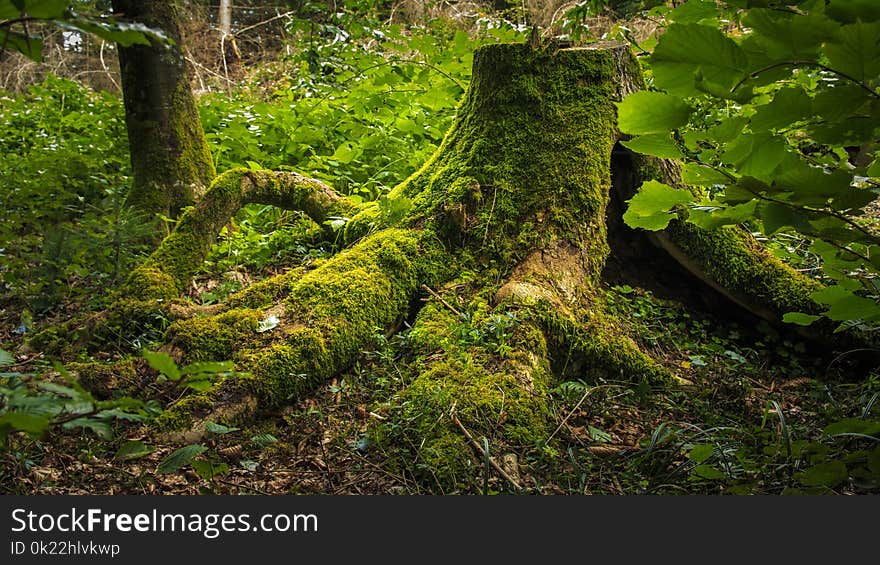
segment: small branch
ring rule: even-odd
[[[600,385],[586,390],[582,397],[574,407],[545,441],[545,443],[549,443],[553,438],[567,422],[574,413],[579,409],[582,404],[591,393],[599,389],[608,388],[612,385]]]
[[[522,490],[521,485],[501,467],[493,457],[489,456],[480,444],[474,438],[455,415],[453,406],[453,411],[450,415],[452,420],[460,429],[465,436],[474,447],[491,466],[504,478],[513,486],[518,490]]]
[[[421,287],[448,309],[458,317],[461,318],[465,317],[460,312],[447,302],[438,294],[433,290],[426,285],[422,283]]]
[[[747,75],[738,82],[729,92],[733,93],[748,80],[756,78],[761,73],[777,68],[785,66],[799,67],[800,66],[812,66],[833,74],[850,81],[856,84],[876,98],[880,98],[880,94],[861,81],[847,74],[822,64],[815,61],[802,60],[798,61],[785,61],[772,64],[752,72]]]

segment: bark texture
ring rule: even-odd
[[[126,203],[146,213],[176,217],[182,208],[194,204],[209,185],[215,174],[212,158],[201,125],[190,85],[186,64],[180,49],[182,38],[177,4],[171,0],[153,0],[146,2],[134,0],[112,0],[113,11],[122,19],[162,30],[172,42],[166,44],[118,46],[126,117],[133,173],[133,184]]]

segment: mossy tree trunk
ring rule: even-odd
[[[212,158],[201,125],[190,85],[186,64],[181,51],[182,39],[177,3],[172,0],[112,0],[113,11],[123,20],[136,22],[162,31],[172,41],[164,44],[118,46],[126,120],[133,173],[133,185],[126,200],[129,205],[151,215],[156,213],[176,218],[182,208],[193,204],[203,194],[215,175]]]
[[[386,429],[386,439],[410,443],[431,479],[450,487],[470,481],[480,463],[467,436],[488,438],[494,450],[539,445],[548,439],[548,391],[559,378],[594,380],[603,376],[675,384],[675,375],[641,351],[604,311],[600,279],[609,252],[608,217],[613,188],[625,194],[650,175],[674,183],[675,164],[628,157],[612,185],[612,154],[618,140],[614,102],[642,83],[638,66],[626,46],[614,44],[575,49],[533,49],[523,44],[484,47],[475,54],[473,79],[455,123],[435,155],[415,174],[393,190],[388,197],[409,211],[395,222],[375,203],[357,207],[317,181],[289,173],[235,170],[218,177],[201,203],[183,216],[176,230],[129,280],[126,293],[148,307],[172,301],[189,284],[221,226],[243,203],[260,202],[303,211],[320,223],[328,216],[351,217],[341,237],[349,248],[310,271],[294,270],[248,287],[208,316],[180,316],[165,333],[166,349],[182,362],[231,359],[249,376],[226,380],[209,392],[184,398],[164,414],[162,424],[195,438],[208,420],[246,420],[260,408],[274,408],[303,395],[351,364],[380,330],[391,334],[406,318],[412,319],[410,384],[394,398],[392,419],[399,424]],[[790,308],[809,308],[805,295],[785,292],[812,284],[762,251],[744,231],[705,232],[676,222],[662,237],[673,256],[704,281],[749,305],[752,296],[758,313],[777,319]],[[270,331],[260,324],[270,316],[278,322]]]

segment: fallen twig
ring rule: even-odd
[[[489,463],[499,474],[518,490],[521,490],[522,488],[518,481],[514,478],[501,467],[493,457],[489,456],[480,444],[474,438],[457,417],[453,411],[451,417],[452,421],[460,428],[462,432],[475,448]]]

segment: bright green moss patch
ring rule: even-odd
[[[262,314],[259,310],[235,309],[210,317],[199,317],[177,321],[169,327],[165,337],[169,344],[185,352],[184,362],[203,361],[219,361],[231,359],[234,351],[252,342],[258,334],[258,328]]]

